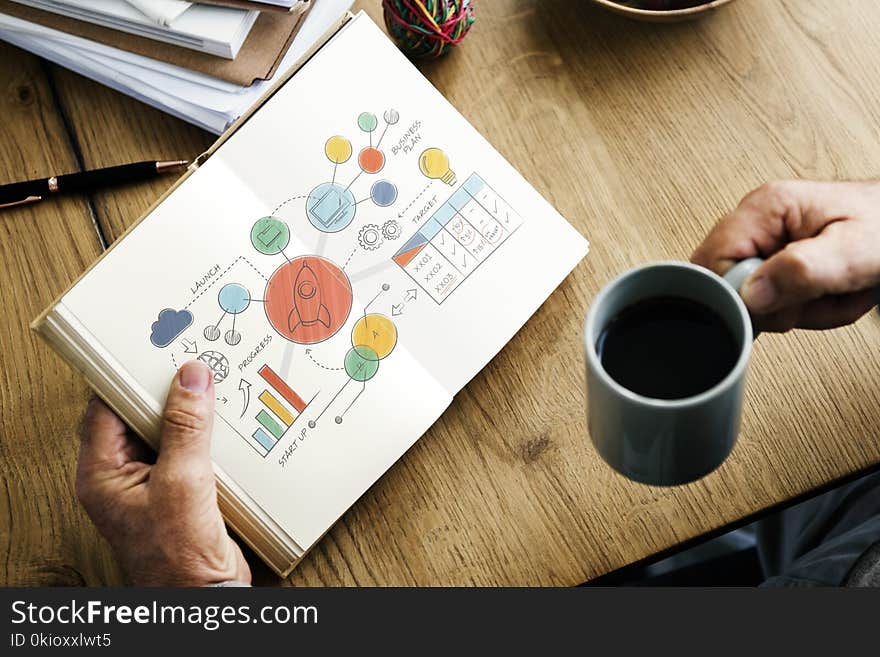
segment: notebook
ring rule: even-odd
[[[260,12],[218,6],[192,5],[178,16],[168,27],[157,24],[154,20],[123,0],[13,0],[18,3],[139,36],[144,37],[228,59],[234,59],[258,17]]]
[[[200,359],[213,369],[217,400],[212,449],[221,508],[229,525],[278,573],[286,574],[352,504],[443,414],[455,396],[516,333],[587,252],[587,242],[475,130],[414,67],[363,12],[347,22],[221,138],[113,247],[32,325],[136,432],[157,446],[162,407],[174,372],[185,360]]]

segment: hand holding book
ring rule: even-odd
[[[173,379],[164,412],[161,434],[161,452],[157,458],[102,401],[92,399],[84,419],[76,482],[77,495],[92,520],[113,548],[129,583],[139,586],[202,586],[230,582],[251,583],[251,572],[238,546],[227,533],[218,505],[210,452],[210,444],[214,413],[214,386],[211,370],[201,362],[193,361],[183,365]]]
[[[588,243],[459,115],[364,14],[349,21],[256,110],[197,160],[172,190],[35,324],[38,331],[71,362],[126,423],[157,448],[163,439],[162,407],[168,394],[168,375],[193,357],[211,366],[218,398],[211,449],[221,511],[228,522],[279,575],[288,572],[336,521],[441,416],[456,395],[506,343],[586,253]]]

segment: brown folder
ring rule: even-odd
[[[302,24],[307,12],[284,13],[274,12],[261,12],[235,59],[231,60],[104,27],[6,0],[0,0],[0,12],[14,17],[130,52],[186,68],[244,86],[249,86],[257,80],[270,79],[275,72]]]
[[[290,11],[295,13],[303,10],[302,4],[308,4],[310,0],[301,0],[293,5],[290,9],[277,5],[271,4],[257,0],[190,0],[198,4],[211,4],[237,8],[265,11],[286,12]]]

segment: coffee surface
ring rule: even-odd
[[[666,400],[680,399],[700,394],[723,380],[736,364],[740,351],[736,339],[722,318],[703,304],[679,297],[660,297],[640,302],[626,308],[611,320],[598,339],[597,350],[604,369],[618,384],[642,396]]]

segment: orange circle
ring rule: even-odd
[[[273,328],[285,339],[300,344],[313,344],[331,338],[345,323],[352,307],[352,288],[347,276],[335,263],[318,256],[300,256],[282,265],[272,274],[266,287],[264,304],[267,317]]]
[[[361,169],[365,172],[371,174],[377,173],[384,167],[385,159],[384,154],[376,148],[370,147],[366,147],[359,152],[358,159],[358,163]]]

